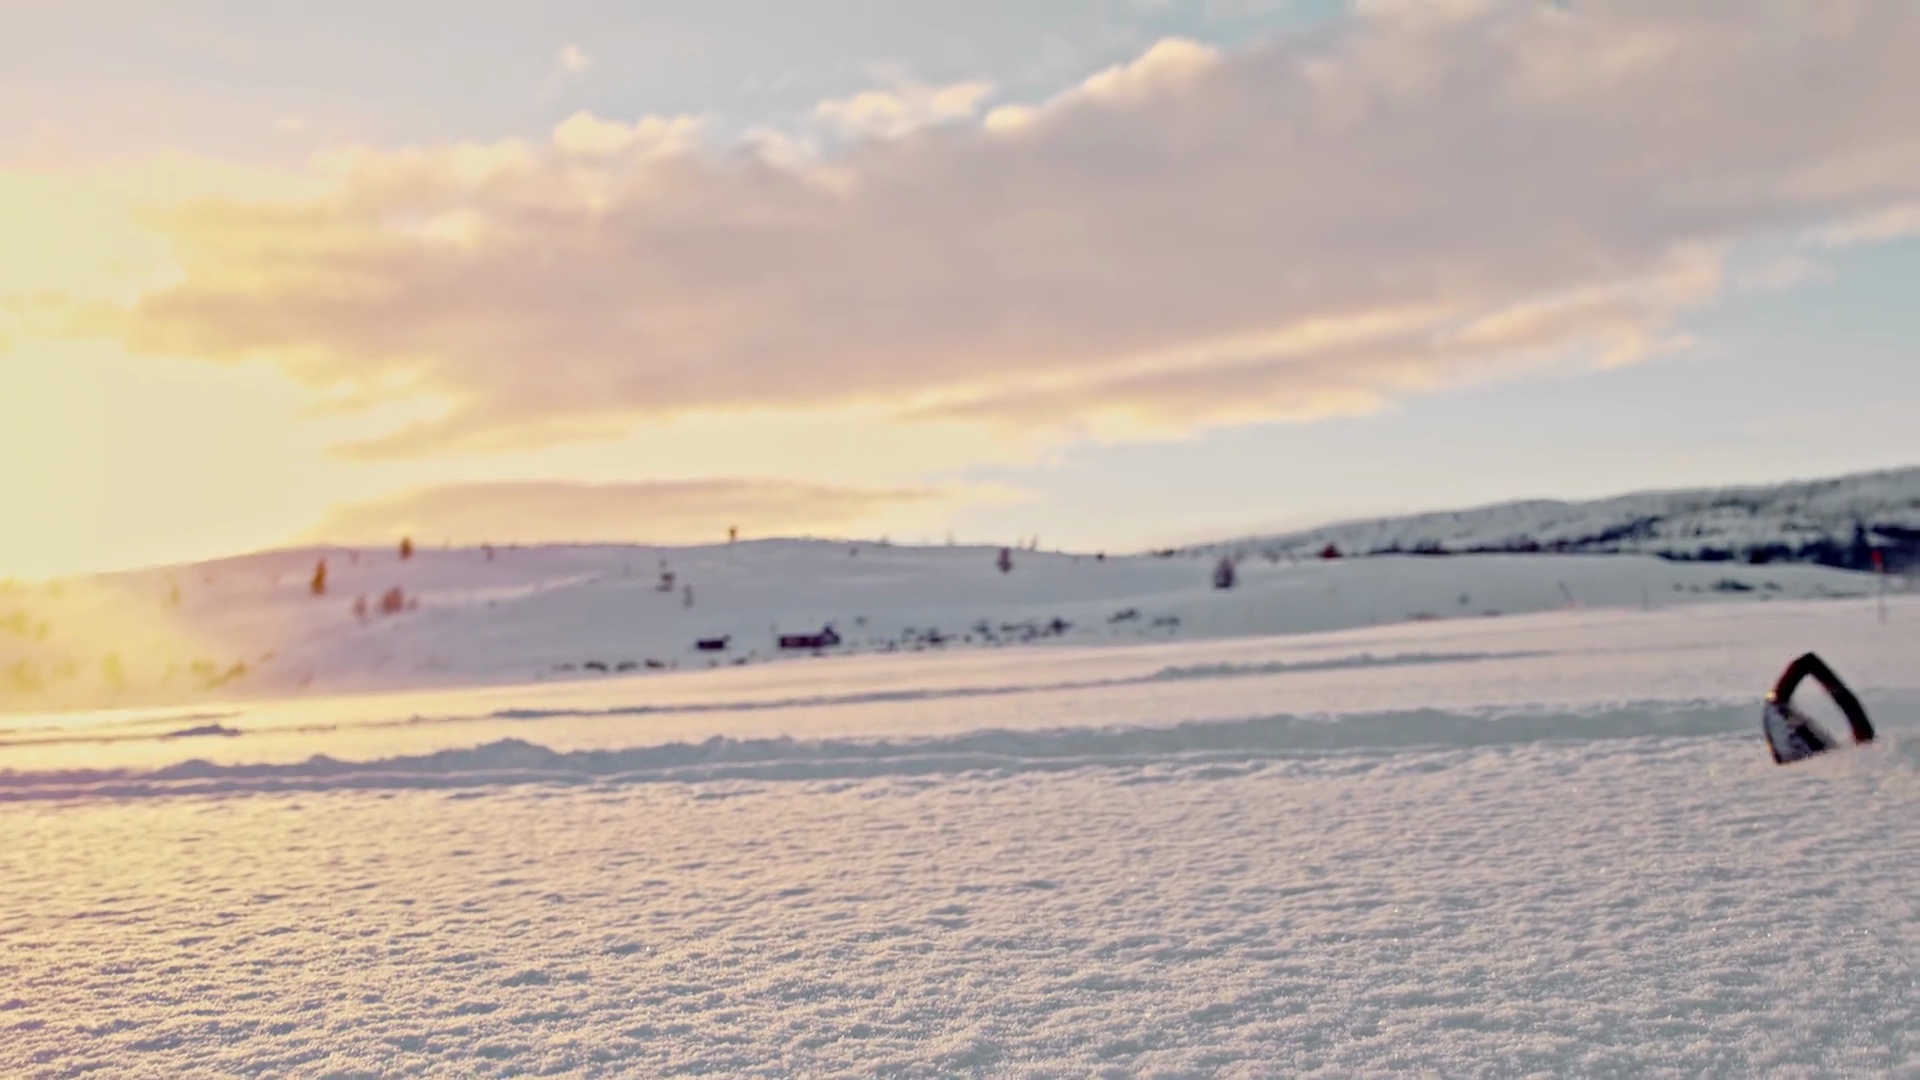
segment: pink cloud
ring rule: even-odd
[[[1920,10],[1908,4],[1547,5],[1375,5],[1337,29],[1229,53],[1169,42],[1050,101],[820,155],[703,145],[691,121],[571,119],[553,141],[363,153],[328,197],[294,203],[204,202],[170,221],[185,275],[124,311],[116,330],[136,350],[225,361],[267,356],[310,385],[350,397],[421,397],[444,412],[367,449],[391,454],[503,448],[614,434],[649,419],[710,410],[882,407],[902,416],[957,415],[1043,432],[1112,416],[1156,428],[1354,412],[1439,386],[1567,364],[1624,362],[1654,352],[1682,313],[1720,290],[1719,252],[1739,238],[1806,233],[1920,201]],[[981,95],[961,94],[942,115],[971,116]],[[1353,327],[1317,340],[1313,326]]]

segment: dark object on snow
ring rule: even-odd
[[[1222,556],[1214,569],[1212,579],[1215,589],[1230,589],[1234,587],[1236,579],[1236,573],[1234,564],[1230,557]]]
[[[729,647],[730,636],[723,636],[714,638],[696,639],[696,649],[700,651],[724,651]]]
[[[1010,548],[1002,547],[996,561],[996,565],[1000,572],[1004,574],[1009,572],[1013,565]]]
[[[323,557],[318,562],[310,583],[310,590],[313,595],[318,596],[326,595],[327,587],[327,566],[326,561]]]
[[[1830,695],[1847,719],[1855,744],[1863,744],[1874,740],[1874,731],[1860,702],[1829,667],[1813,653],[1806,653],[1790,663],[1769,693],[1763,719],[1763,730],[1776,764],[1790,764],[1838,748],[1837,742],[1810,718],[1792,707],[1791,696],[1803,680],[1811,676]]]
[[[778,639],[779,647],[783,649],[815,649],[838,645],[842,640],[830,625],[817,634],[780,635]]]

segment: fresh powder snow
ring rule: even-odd
[[[1806,567],[1701,568],[1634,559],[1251,561],[1235,589],[1214,591],[1191,559],[1114,566],[1018,552],[1004,577],[987,551],[934,553],[982,573],[939,592],[888,550],[781,544],[765,553],[843,580],[767,575],[788,611],[758,633],[818,623],[829,596],[855,650],[793,662],[697,667],[540,679],[561,659],[611,658],[615,612],[644,596],[595,549],[560,552],[498,552],[484,581],[453,553],[417,552],[409,591],[440,598],[295,655],[321,678],[400,671],[356,694],[317,692],[11,714],[1,723],[0,1074],[15,1076],[989,1075],[993,1076],[1911,1075],[1920,829],[1920,598],[1893,594],[1882,618],[1865,577]],[[1860,693],[1881,732],[1873,745],[1777,768],[1759,738],[1760,697],[1787,659],[1817,649]],[[636,656],[697,635],[756,631],[713,563],[747,553],[718,549],[674,558],[700,582],[687,623],[625,642]],[[965,649],[900,646],[906,633],[983,609],[1015,629]],[[270,592],[271,559],[223,564],[229,597]],[[878,604],[900,578],[922,582],[915,606]],[[1021,639],[1055,615],[1094,632]],[[489,601],[550,621],[487,625]],[[238,622],[276,612],[328,597],[263,600]],[[444,669],[408,666],[439,630]],[[364,630],[395,660],[360,668]],[[519,679],[466,677],[513,657]],[[1081,575],[1131,573],[1123,596]],[[991,590],[1027,572],[1027,592]]]

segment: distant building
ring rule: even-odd
[[[778,644],[781,649],[816,649],[836,646],[841,643],[841,638],[829,624],[816,634],[801,634],[779,635]]]

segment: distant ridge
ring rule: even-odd
[[[1652,554],[1675,560],[1809,563],[1855,570],[1871,570],[1876,550],[1890,571],[1920,566],[1920,466],[1769,485],[1642,492],[1585,502],[1538,500],[1509,502],[1464,510],[1345,522],[1314,529],[1191,546],[1180,550],[1198,554],[1242,553],[1275,556],[1312,556],[1332,547],[1344,555],[1524,552]]]

